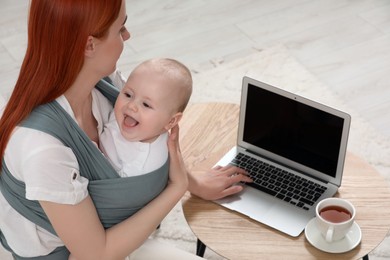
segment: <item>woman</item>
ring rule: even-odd
[[[41,259],[66,259],[70,252],[76,259],[123,259],[143,244],[188,188],[191,192],[206,199],[215,199],[238,192],[241,188],[232,184],[241,181],[250,181],[245,175],[235,175],[244,172],[237,168],[217,168],[198,175],[187,175],[178,144],[178,127],[173,129],[168,142],[170,159],[168,185],[157,194],[153,195],[133,214],[114,222],[105,221],[105,212],[100,211],[97,200],[92,198],[93,178],[86,177],[84,167],[95,164],[79,158],[87,153],[80,153],[55,137],[58,132],[66,132],[71,135],[75,132],[89,140],[82,145],[96,150],[102,128],[113,106],[94,88],[100,79],[115,72],[116,63],[123,49],[123,42],[131,37],[125,26],[126,17],[124,0],[31,0],[28,30],[28,46],[16,85],[0,121],[0,150],[2,171],[1,175],[0,216],[0,237],[3,245],[14,252],[14,257],[28,257],[49,256]],[[47,121],[39,121],[46,112],[54,118],[47,119],[60,127],[66,118],[72,130],[57,128],[52,135],[39,129]],[[25,208],[35,211],[30,220],[30,212],[25,212]],[[21,210],[15,201],[22,201]],[[24,193],[13,193],[20,188]],[[138,194],[134,192],[130,198],[135,198]],[[63,116],[59,121],[57,113]],[[30,201],[36,204],[26,206]]]

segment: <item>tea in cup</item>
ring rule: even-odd
[[[345,237],[350,230],[354,222],[355,217],[356,213],[355,207],[348,201],[344,199],[338,198],[328,198],[319,202],[316,207],[316,223],[317,227],[327,242],[330,243],[341,239]]]

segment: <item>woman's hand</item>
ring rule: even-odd
[[[214,200],[222,198],[242,191],[243,187],[242,185],[238,185],[238,183],[243,182],[252,182],[252,179],[249,178],[244,170],[235,166],[228,165],[223,167],[219,166],[215,167],[208,171],[204,171],[192,172],[189,177],[189,191],[193,194],[206,200]]]
[[[168,140],[168,148],[170,160],[169,177],[169,185],[176,185],[180,188],[183,188],[183,194],[187,190],[188,186],[188,173],[185,166],[182,156],[179,144],[179,126],[177,125],[171,129],[170,134]]]

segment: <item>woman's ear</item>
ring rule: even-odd
[[[88,36],[87,42],[85,48],[85,56],[88,57],[93,57],[95,52],[95,42],[94,44],[95,38],[92,36]]]
[[[178,124],[181,119],[183,115],[183,113],[181,112],[176,113],[172,118],[171,118],[169,122],[165,127],[165,129],[168,131],[169,130]]]

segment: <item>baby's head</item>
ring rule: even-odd
[[[155,59],[151,59],[144,62],[139,65],[134,69],[129,78],[134,74],[148,74],[152,77],[155,77],[156,80],[160,80],[159,91],[163,92],[166,91],[172,91],[171,101],[172,109],[176,110],[176,112],[183,112],[188,104],[190,97],[192,93],[192,78],[191,73],[185,65],[178,61],[173,59],[165,58],[157,58]],[[165,98],[162,94],[159,98]]]
[[[158,58],[145,61],[139,65],[132,71],[115,104],[115,115],[122,134],[129,141],[153,142],[159,135],[175,126],[179,122],[188,103],[192,92],[192,79],[191,74],[187,67],[176,60],[163,58]]]

